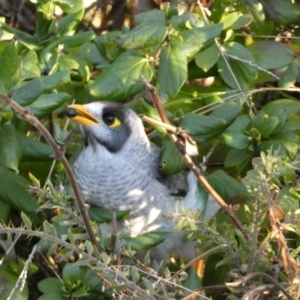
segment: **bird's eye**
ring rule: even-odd
[[[105,113],[103,116],[103,120],[105,124],[109,126],[111,128],[115,128],[122,124],[121,123],[119,119],[112,114],[110,113]]]
[[[78,112],[73,108],[67,108],[65,111],[65,115],[68,117],[72,118],[78,115]]]

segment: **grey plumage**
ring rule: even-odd
[[[170,190],[167,185],[163,184],[159,170],[160,150],[149,141],[140,118],[130,109],[120,104],[108,102],[95,102],[82,106],[71,105],[66,111],[66,115],[80,124],[80,130],[85,139],[85,146],[74,165],[74,172],[79,185],[82,191],[85,201],[89,204],[114,210],[120,210],[131,209],[130,217],[121,225],[131,237],[150,231],[163,231],[172,232],[175,222],[164,217],[175,212],[176,201],[180,199],[178,207],[193,210],[202,209],[198,201],[196,180],[191,173],[189,177],[189,191],[184,199],[172,196]],[[185,260],[190,260],[195,256],[194,242],[185,243],[183,232],[174,232],[162,243],[151,250],[152,266],[156,269],[161,261],[165,261],[169,254],[176,254]],[[213,201],[209,201],[207,210],[209,214],[214,214],[218,208]]]

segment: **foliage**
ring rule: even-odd
[[[204,157],[209,181],[213,187],[236,211],[245,231],[251,238],[250,242],[221,210],[206,224],[197,216],[191,218],[187,213],[180,217],[177,230],[187,229],[189,239],[201,240],[199,247],[202,252],[223,244],[227,246],[224,252],[208,256],[202,280],[203,286],[223,284],[222,294],[212,288],[214,299],[232,299],[256,296],[255,289],[259,287],[273,295],[283,296],[278,291],[289,286],[291,296],[300,295],[294,284],[299,273],[299,188],[295,171],[299,167],[300,123],[299,115],[300,105],[296,95],[299,69],[299,41],[276,28],[284,27],[295,38],[298,34],[299,4],[287,0],[271,1],[216,1],[208,18],[202,7],[196,4],[191,12],[184,5],[172,6],[166,3],[161,10],[153,10],[135,16],[135,27],[131,29],[127,27],[98,36],[92,31],[81,32],[77,30],[84,16],[84,7],[81,0],[61,1],[36,0],[36,29],[33,35],[8,25],[4,17],[0,19],[0,94],[8,96],[32,113],[47,127],[60,145],[69,138],[68,123],[59,117],[66,106],[74,101],[82,104],[101,99],[124,102],[138,112],[157,119],[158,115],[148,102],[149,98],[144,92],[142,76],[154,85],[170,120],[184,128],[198,144],[200,161]],[[39,299],[110,299],[115,297],[164,299],[189,295],[190,289],[200,290],[199,279],[191,274],[185,282],[172,277],[168,268],[161,270],[159,278],[147,270],[148,256],[142,264],[133,257],[134,251],[148,249],[164,239],[167,233],[159,235],[151,233],[134,238],[126,237],[122,231],[111,237],[102,225],[99,236],[102,252],[89,242],[78,209],[73,203],[71,190],[67,183],[62,165],[53,156],[53,151],[34,128],[0,99],[0,204],[1,234],[6,233],[6,243],[13,246],[21,234],[36,237],[41,241],[32,240],[29,252],[17,254],[20,258],[36,251],[33,244],[44,253],[47,263],[57,271],[47,278],[38,278]],[[187,169],[182,159],[161,128],[154,127],[149,137],[163,149],[161,164],[163,172],[169,175]],[[11,290],[18,274],[22,284],[15,285],[19,290],[23,300],[27,298],[29,280],[25,276],[33,278],[41,265],[36,262],[34,272],[28,271],[31,258],[15,267],[9,258],[5,257],[6,264],[1,266],[0,275],[6,274]],[[90,216],[96,233],[96,222],[110,221],[114,214],[98,208],[90,208]],[[73,162],[79,150],[79,142],[75,137],[67,144],[66,153]],[[118,221],[127,218],[129,211],[116,213]],[[57,6],[63,10],[61,18],[53,17]],[[267,275],[276,279],[271,292]],[[126,263],[118,267],[120,252]],[[216,163],[221,166],[216,172],[213,167]],[[9,254],[9,249],[2,240],[5,251]],[[0,290],[0,298],[8,296]],[[25,229],[17,228],[21,221]]]

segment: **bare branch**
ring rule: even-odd
[[[64,154],[64,149],[59,145],[56,142],[47,129],[32,113],[29,109],[24,109],[16,102],[13,99],[2,94],[0,94],[0,98],[4,101],[10,106],[27,121],[39,130],[47,141],[54,151],[56,158],[60,160],[63,165],[69,179],[71,185],[73,189],[75,197],[85,225],[87,232],[92,243],[98,247],[99,247],[96,238],[92,229],[86,207],[75,179],[72,169],[69,164]]]
[[[248,280],[254,279],[252,278],[257,277],[263,277],[270,282],[276,286],[278,290],[279,290],[288,298],[286,299],[292,300],[294,299],[285,289],[281,284],[274,279],[274,278],[267,274],[262,272],[255,272],[246,276],[242,279],[245,284]],[[242,298],[245,299],[249,299],[247,298]]]
[[[185,146],[181,140],[170,130],[167,129],[167,132],[170,138],[176,146],[179,151],[190,169],[195,175],[198,180],[203,186],[207,191],[215,200],[228,215],[237,227],[243,234],[248,242],[250,239],[249,234],[245,232],[242,225],[240,221],[237,217],[232,207],[227,204],[221,197],[211,186],[206,179],[201,173],[201,172],[192,159],[185,151]],[[163,123],[170,125],[170,123],[166,115],[162,106],[161,101],[156,91],[154,86],[153,86],[142,76],[143,83],[149,92],[151,96],[153,102],[158,112]]]

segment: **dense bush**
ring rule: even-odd
[[[1,247],[5,250],[0,267],[0,299],[74,299],[149,298],[156,299],[183,298],[195,290],[216,299],[253,299],[264,292],[272,299],[299,298],[299,200],[297,174],[300,140],[300,120],[297,82],[299,78],[299,27],[300,5],[287,0],[269,1],[218,1],[206,9],[197,1],[187,9],[187,5],[172,6],[165,2],[161,10],[152,10],[135,16],[135,26],[98,35],[92,30],[77,30],[84,17],[83,0],[38,0],[36,4],[36,25],[33,33],[10,26],[4,17],[0,18],[0,220]],[[83,104],[100,99],[124,102],[139,114],[158,119],[159,115],[152,105],[141,76],[154,85],[170,120],[186,130],[197,143],[199,152],[198,158],[211,185],[234,210],[243,227],[239,229],[222,210],[206,224],[197,216],[192,219],[182,215],[177,228],[188,230],[189,238],[201,241],[199,247],[207,256],[202,282],[190,269],[188,279],[171,276],[170,270],[182,267],[171,264],[159,274],[152,274],[144,265],[119,266],[115,253],[130,257],[134,251],[150,247],[165,237],[151,234],[130,239],[120,233],[116,241],[110,237],[100,236],[101,250],[90,242],[77,207],[73,202],[73,193],[65,173],[65,168],[37,128],[22,117],[11,101],[20,105],[29,119],[34,116],[47,128],[71,162],[79,151],[81,142],[75,137],[69,138],[70,128],[61,113],[72,102]],[[149,137],[163,149],[162,172],[168,175],[183,171],[187,165],[161,128],[154,127]],[[113,213],[92,207],[89,213],[98,239],[96,222],[110,221]],[[63,16],[55,17],[55,6],[62,8]],[[126,218],[129,212],[117,212],[117,219]],[[206,291],[199,289],[203,285]]]

